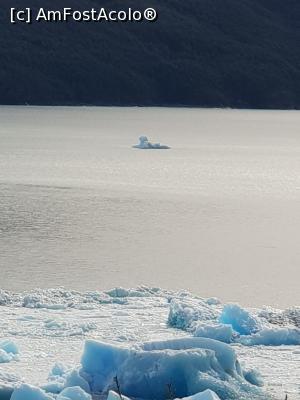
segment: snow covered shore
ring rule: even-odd
[[[297,379],[300,356],[300,310],[296,307],[288,310],[260,309],[247,309],[235,304],[223,304],[215,298],[205,299],[183,292],[175,292],[143,287],[131,290],[118,288],[110,291],[84,293],[62,289],[40,290],[23,293],[0,292],[0,356],[4,360],[0,367],[0,400],[10,399],[15,400],[87,400],[100,393],[106,398],[110,390],[117,390],[114,379],[117,375],[124,397],[144,399],[165,399],[167,384],[178,398],[196,395],[192,400],[244,400],[284,398],[284,393],[289,393],[289,399],[297,399],[300,395],[300,389]]]

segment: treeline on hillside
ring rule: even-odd
[[[2,0],[0,7],[1,26],[0,45],[0,104],[81,105],[153,105],[251,108],[300,108],[300,2],[296,0],[127,0],[120,1],[102,0]],[[102,7],[121,9],[154,7],[160,16],[156,22],[128,23],[114,22],[64,23],[9,24],[9,11],[11,7],[43,7],[50,10],[62,9],[62,2],[64,7],[86,10]]]

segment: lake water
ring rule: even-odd
[[[134,287],[140,284],[176,289],[184,288],[203,296],[218,296],[224,301],[237,301],[246,305],[271,305],[283,307],[299,304],[300,256],[299,236],[300,228],[300,111],[251,111],[139,108],[66,108],[0,107],[0,276],[1,288],[17,291],[33,288],[62,286],[80,290],[105,289],[117,286]],[[172,150],[140,150],[131,148],[141,134],[170,146]]]

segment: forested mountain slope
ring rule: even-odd
[[[139,0],[133,1],[85,0],[0,0],[0,104],[33,104],[56,105],[60,104],[127,105],[149,105],[262,108],[300,108],[300,0]],[[157,22],[127,23],[102,22],[58,23],[9,24],[9,11],[11,7],[43,7],[54,11],[63,7],[88,10],[93,8],[125,9],[130,6],[135,9],[156,8],[159,16]]]

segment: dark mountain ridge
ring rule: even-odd
[[[148,0],[125,1],[92,0],[2,0],[0,7],[0,104],[69,105],[102,105],[189,106],[251,108],[300,109],[300,0]],[[18,23],[12,26],[9,21],[10,7],[22,8],[26,7],[58,10],[63,7],[85,10],[93,8],[124,9],[131,7],[135,9],[156,8],[159,16],[156,22],[88,22],[34,23],[30,25]]]

